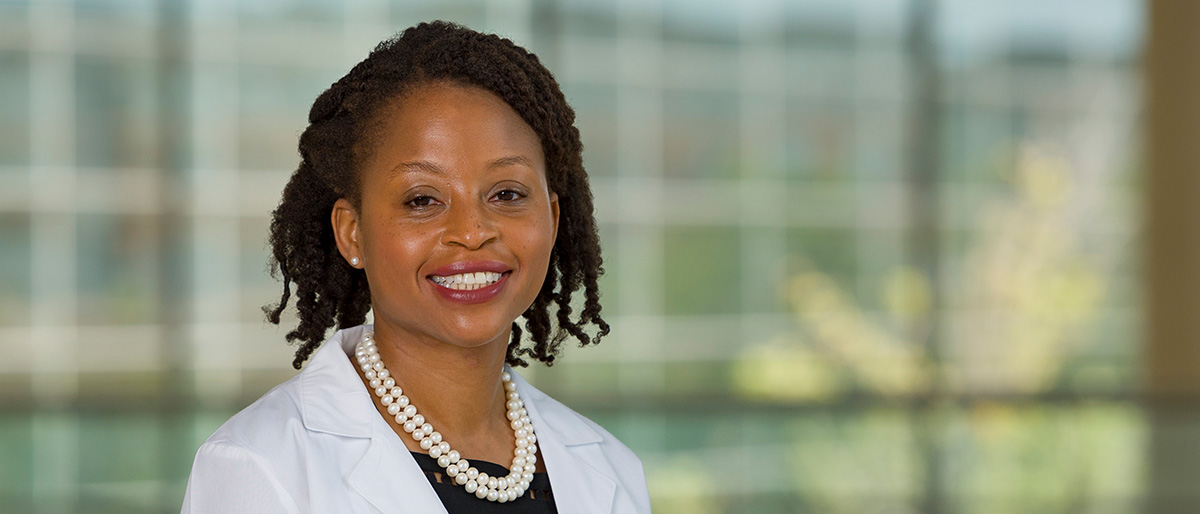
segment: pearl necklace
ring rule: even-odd
[[[411,403],[384,365],[373,337],[373,332],[367,332],[356,346],[355,358],[379,401],[400,426],[444,469],[454,482],[481,499],[502,503],[520,498],[529,487],[536,469],[536,438],[529,416],[508,372],[501,372],[507,399],[507,417],[514,432],[516,445],[509,474],[504,477],[491,477],[475,468],[441,437]]]

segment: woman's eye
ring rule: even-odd
[[[408,201],[407,204],[413,207],[427,207],[434,204],[435,200],[432,196],[421,195],[413,198]]]
[[[504,190],[496,193],[496,198],[501,201],[506,202],[515,201],[524,197],[521,193],[514,190]]]

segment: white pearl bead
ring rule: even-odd
[[[404,412],[407,416],[411,418],[417,414],[417,410],[416,407],[410,404],[405,406]]]
[[[364,372],[364,376],[369,380],[372,380],[377,378],[377,373],[373,370],[369,370]]]
[[[382,379],[386,379],[390,377],[390,373],[389,370],[385,369],[378,372],[378,378]]]
[[[368,357],[368,361],[372,363],[376,363],[380,361],[382,359],[381,358],[377,352],[370,352],[369,356]],[[375,370],[378,371],[380,370]]]
[[[430,434],[430,438],[433,444],[438,444],[442,442],[442,436],[440,432],[434,431]]]
[[[451,468],[449,460],[447,456],[441,455],[438,459],[438,464],[439,466],[448,470],[447,473],[452,468],[456,474],[458,469],[455,467]],[[438,448],[433,448],[430,450],[435,450]]]
[[[361,356],[357,357],[357,360],[360,365],[360,366],[365,365],[369,363],[369,357],[366,355]]]
[[[379,371],[383,370],[384,366],[382,362],[373,362],[371,366],[373,370]]]
[[[408,421],[407,415],[402,412],[400,412],[394,416],[397,424],[402,425]]]
[[[490,501],[495,501],[498,497],[499,493],[497,491],[493,490],[489,490],[487,494],[486,493],[486,498]]]
[[[507,483],[507,488],[511,489],[512,488],[516,485],[518,481],[517,477],[511,475],[504,478]]]
[[[466,472],[470,466],[468,460],[464,459],[460,459],[456,464],[460,471],[461,472]]]
[[[506,379],[505,383],[505,387],[506,391],[513,392],[517,391],[517,387],[515,383],[510,380]]]
[[[527,437],[531,443],[536,443],[536,434],[534,433],[528,433]]]
[[[505,503],[508,501],[507,492],[505,491],[501,491],[497,493],[497,497],[495,501],[498,503]]]
[[[430,457],[437,459],[442,456],[442,452],[440,447],[431,444],[428,452]]]
[[[482,499],[487,497],[488,491],[486,487],[479,487],[475,492],[476,497]]]
[[[419,425],[424,425],[425,423],[425,418],[422,414],[417,414],[413,416],[413,421]]]
[[[512,401],[508,401],[506,405],[507,409],[513,411],[517,410],[520,406],[518,405],[518,401],[514,400]]]
[[[487,487],[490,489],[496,489],[498,486],[498,480],[494,477],[489,477],[487,483]]]
[[[478,484],[472,481],[462,480],[464,481],[458,483],[462,484],[465,483],[465,488],[466,492],[470,493],[474,493],[478,488]]]
[[[517,447],[526,447],[528,446],[528,442],[526,438],[524,437],[518,437],[516,438],[515,439],[515,443]]]
[[[519,398],[519,394],[515,391],[511,391],[507,393],[507,399],[511,401],[514,400],[518,400]]]
[[[425,433],[427,437],[433,430],[433,429],[430,423],[426,422],[427,423],[422,424],[421,428],[424,433]]]
[[[461,457],[460,453],[456,450],[450,450],[446,454],[452,463],[457,463]]]
[[[390,377],[386,377],[383,381],[383,385],[389,389],[395,387],[395,381],[394,379]],[[380,372],[381,375],[384,372]]]
[[[427,437],[420,439],[420,447],[424,450],[430,450],[432,447],[432,441]]]
[[[522,475],[522,480],[526,482],[530,482],[532,480],[533,476],[532,472],[528,472]]]
[[[512,462],[514,466],[521,466],[523,467],[526,462],[526,458],[522,456],[516,456],[518,457],[514,457]]]
[[[419,441],[423,439],[425,434],[424,435],[423,431],[419,428],[416,429],[411,432],[414,439],[414,440]]]
[[[527,474],[531,477],[532,477],[532,473],[536,471],[536,465],[531,463],[532,464],[526,464],[524,468],[525,473],[522,474],[523,479],[526,474]]]
[[[526,415],[522,415],[520,419],[521,423],[527,425],[531,424],[531,419]]]
[[[391,406],[394,400],[394,398],[389,394],[385,394],[380,398],[380,402],[385,406]]]
[[[404,423],[402,429],[403,427],[404,431],[410,433],[415,431],[416,427],[415,423],[410,420]]]
[[[399,404],[393,403],[387,406],[387,411],[390,415],[395,416],[400,413],[401,408]]]
[[[511,381],[511,375],[510,373],[506,371],[502,371],[501,377],[502,381],[506,382]]]
[[[390,393],[393,397],[398,398],[403,395],[402,394],[402,389],[399,387],[392,387]]]
[[[526,437],[529,433],[526,427],[523,427],[515,432],[515,437],[522,438]]]
[[[467,484],[469,480],[466,474],[460,474],[455,477],[455,482],[459,484],[460,485]]]
[[[480,474],[478,470],[474,467],[470,467],[466,472],[468,477],[473,480],[477,478]],[[464,462],[468,462],[465,460],[461,461]]]
[[[522,421],[518,420],[513,420],[510,424],[511,427],[514,431],[521,428],[524,424]]]
[[[387,393],[387,390],[381,386],[374,390],[376,396],[382,397],[383,395]]]
[[[518,419],[519,419],[520,415],[517,412],[513,411],[508,411],[506,416],[510,421],[514,421]]]
[[[528,455],[526,457],[527,462],[527,466],[536,464],[537,460],[536,454],[532,451],[530,451]]]
[[[514,455],[520,457],[526,456],[528,455],[528,451],[524,448],[523,447],[519,447],[514,450]]]
[[[369,384],[372,389],[377,389],[381,387],[382,383],[381,379],[376,378],[369,380]]]
[[[444,454],[448,454],[451,450],[451,448],[448,442],[444,441],[441,442],[437,444],[441,449],[443,453]]]
[[[458,466],[450,465],[445,466],[447,475],[453,477],[457,476],[459,473]],[[440,457],[439,459],[439,466],[440,464]],[[444,454],[443,457],[447,457]]]

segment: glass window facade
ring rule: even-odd
[[[1147,418],[1132,397],[1140,370],[1138,149],[1143,4],[1139,0],[981,2],[970,0],[651,1],[503,0],[337,2],[325,0],[0,3],[0,422],[0,502],[14,512],[177,512],[194,449],[226,418],[293,373],[286,331],[264,323],[261,306],[277,301],[281,286],[266,273],[268,216],[298,159],[295,145],[313,99],[389,34],[423,20],[445,18],[513,38],[543,58],[576,110],[595,196],[607,272],[600,285],[612,334],[597,348],[569,349],[556,366],[525,371],[530,381],[614,432],[643,458],[656,513],[783,512],[859,513],[1132,512],[1147,493]]]

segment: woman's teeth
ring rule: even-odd
[[[465,273],[448,276],[441,276],[433,275],[432,280],[436,283],[447,288],[457,290],[472,290],[488,286],[495,283],[501,278],[502,274],[493,272],[475,272],[473,273]]]

